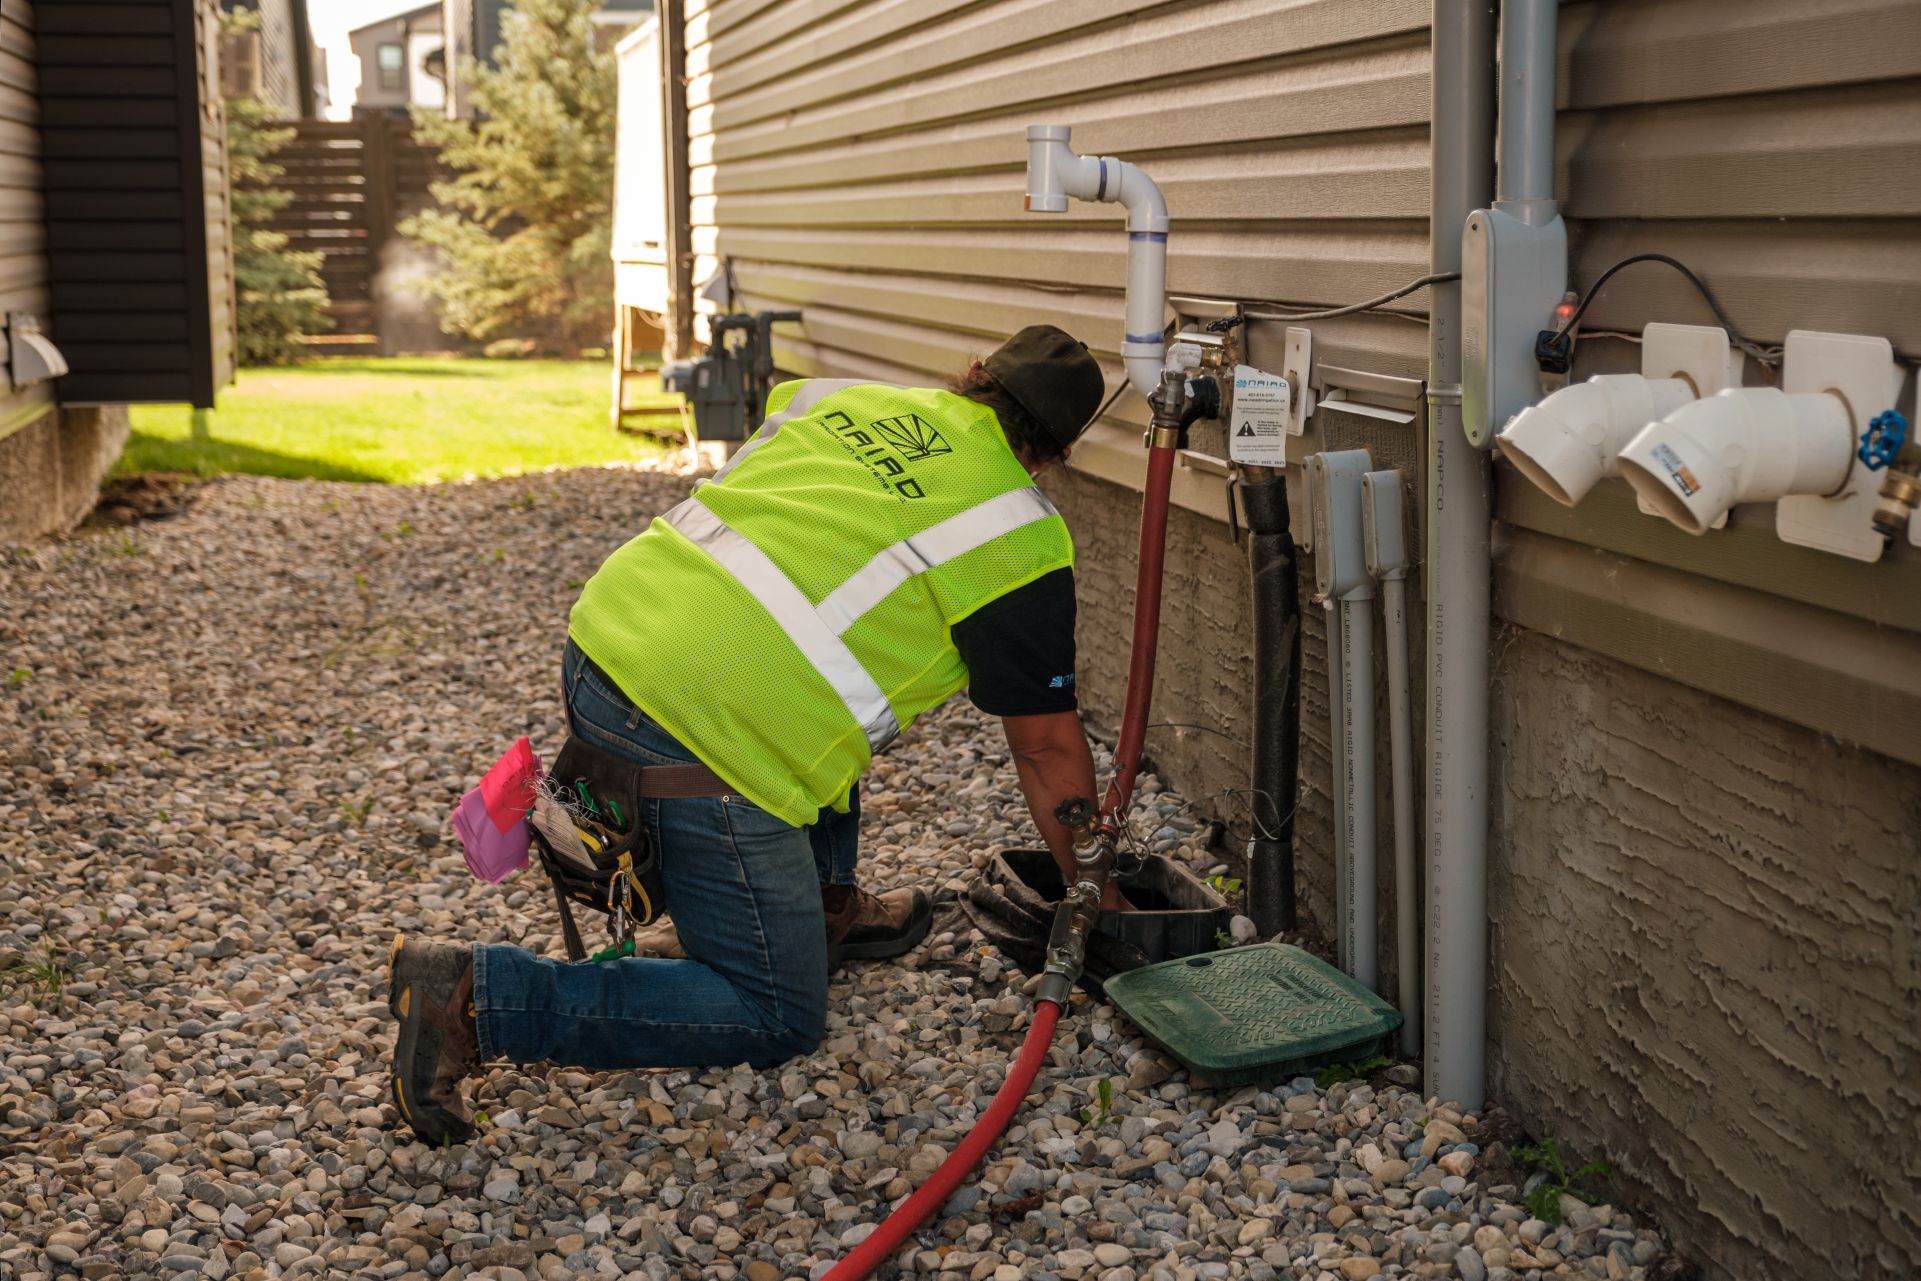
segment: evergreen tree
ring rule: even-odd
[[[458,175],[432,187],[439,206],[405,220],[403,233],[440,251],[444,269],[421,286],[439,301],[443,330],[482,340],[518,334],[559,340],[570,349],[605,341],[612,318],[611,232],[616,96],[614,59],[597,49],[591,19],[598,0],[521,0],[502,16],[503,44],[496,54],[497,70],[468,61],[461,69],[480,117],[472,121],[417,114],[414,133]]]
[[[293,199],[290,193],[275,186],[286,171],[271,159],[295,134],[291,127],[275,126],[271,109],[256,99],[233,99],[226,106],[239,361],[244,365],[283,363],[302,354],[300,336],[325,331],[332,323],[323,313],[329,301],[320,273],[321,253],[287,251],[288,236],[268,229],[272,219]],[[245,30],[258,20],[250,11],[236,11],[225,18],[227,30]]]

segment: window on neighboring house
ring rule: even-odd
[[[383,91],[398,92],[405,90],[403,47],[398,44],[384,43],[377,47],[378,84]]]

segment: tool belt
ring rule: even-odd
[[[578,962],[587,956],[572,908],[577,903],[607,914],[613,946],[596,959],[632,954],[632,932],[655,921],[666,908],[658,848],[643,817],[642,801],[727,795],[734,790],[704,763],[644,766],[570,736],[547,775],[581,840],[567,843],[572,852],[563,852],[538,823],[532,826],[533,845],[554,888],[568,957]]]

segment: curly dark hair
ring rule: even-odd
[[[1064,449],[1052,436],[979,362],[975,362],[962,374],[950,380],[948,389],[989,408],[995,413],[1010,447],[1026,461],[1037,464],[1057,461],[1065,454]]]

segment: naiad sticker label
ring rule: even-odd
[[[1233,393],[1228,421],[1229,454],[1232,461],[1250,465],[1280,468],[1286,465],[1285,444],[1292,391],[1286,378],[1240,364],[1235,370]]]
[[[1674,485],[1684,497],[1691,497],[1699,491],[1700,485],[1693,473],[1669,446],[1662,444],[1656,446],[1652,452],[1655,459],[1660,462],[1667,471]]]

